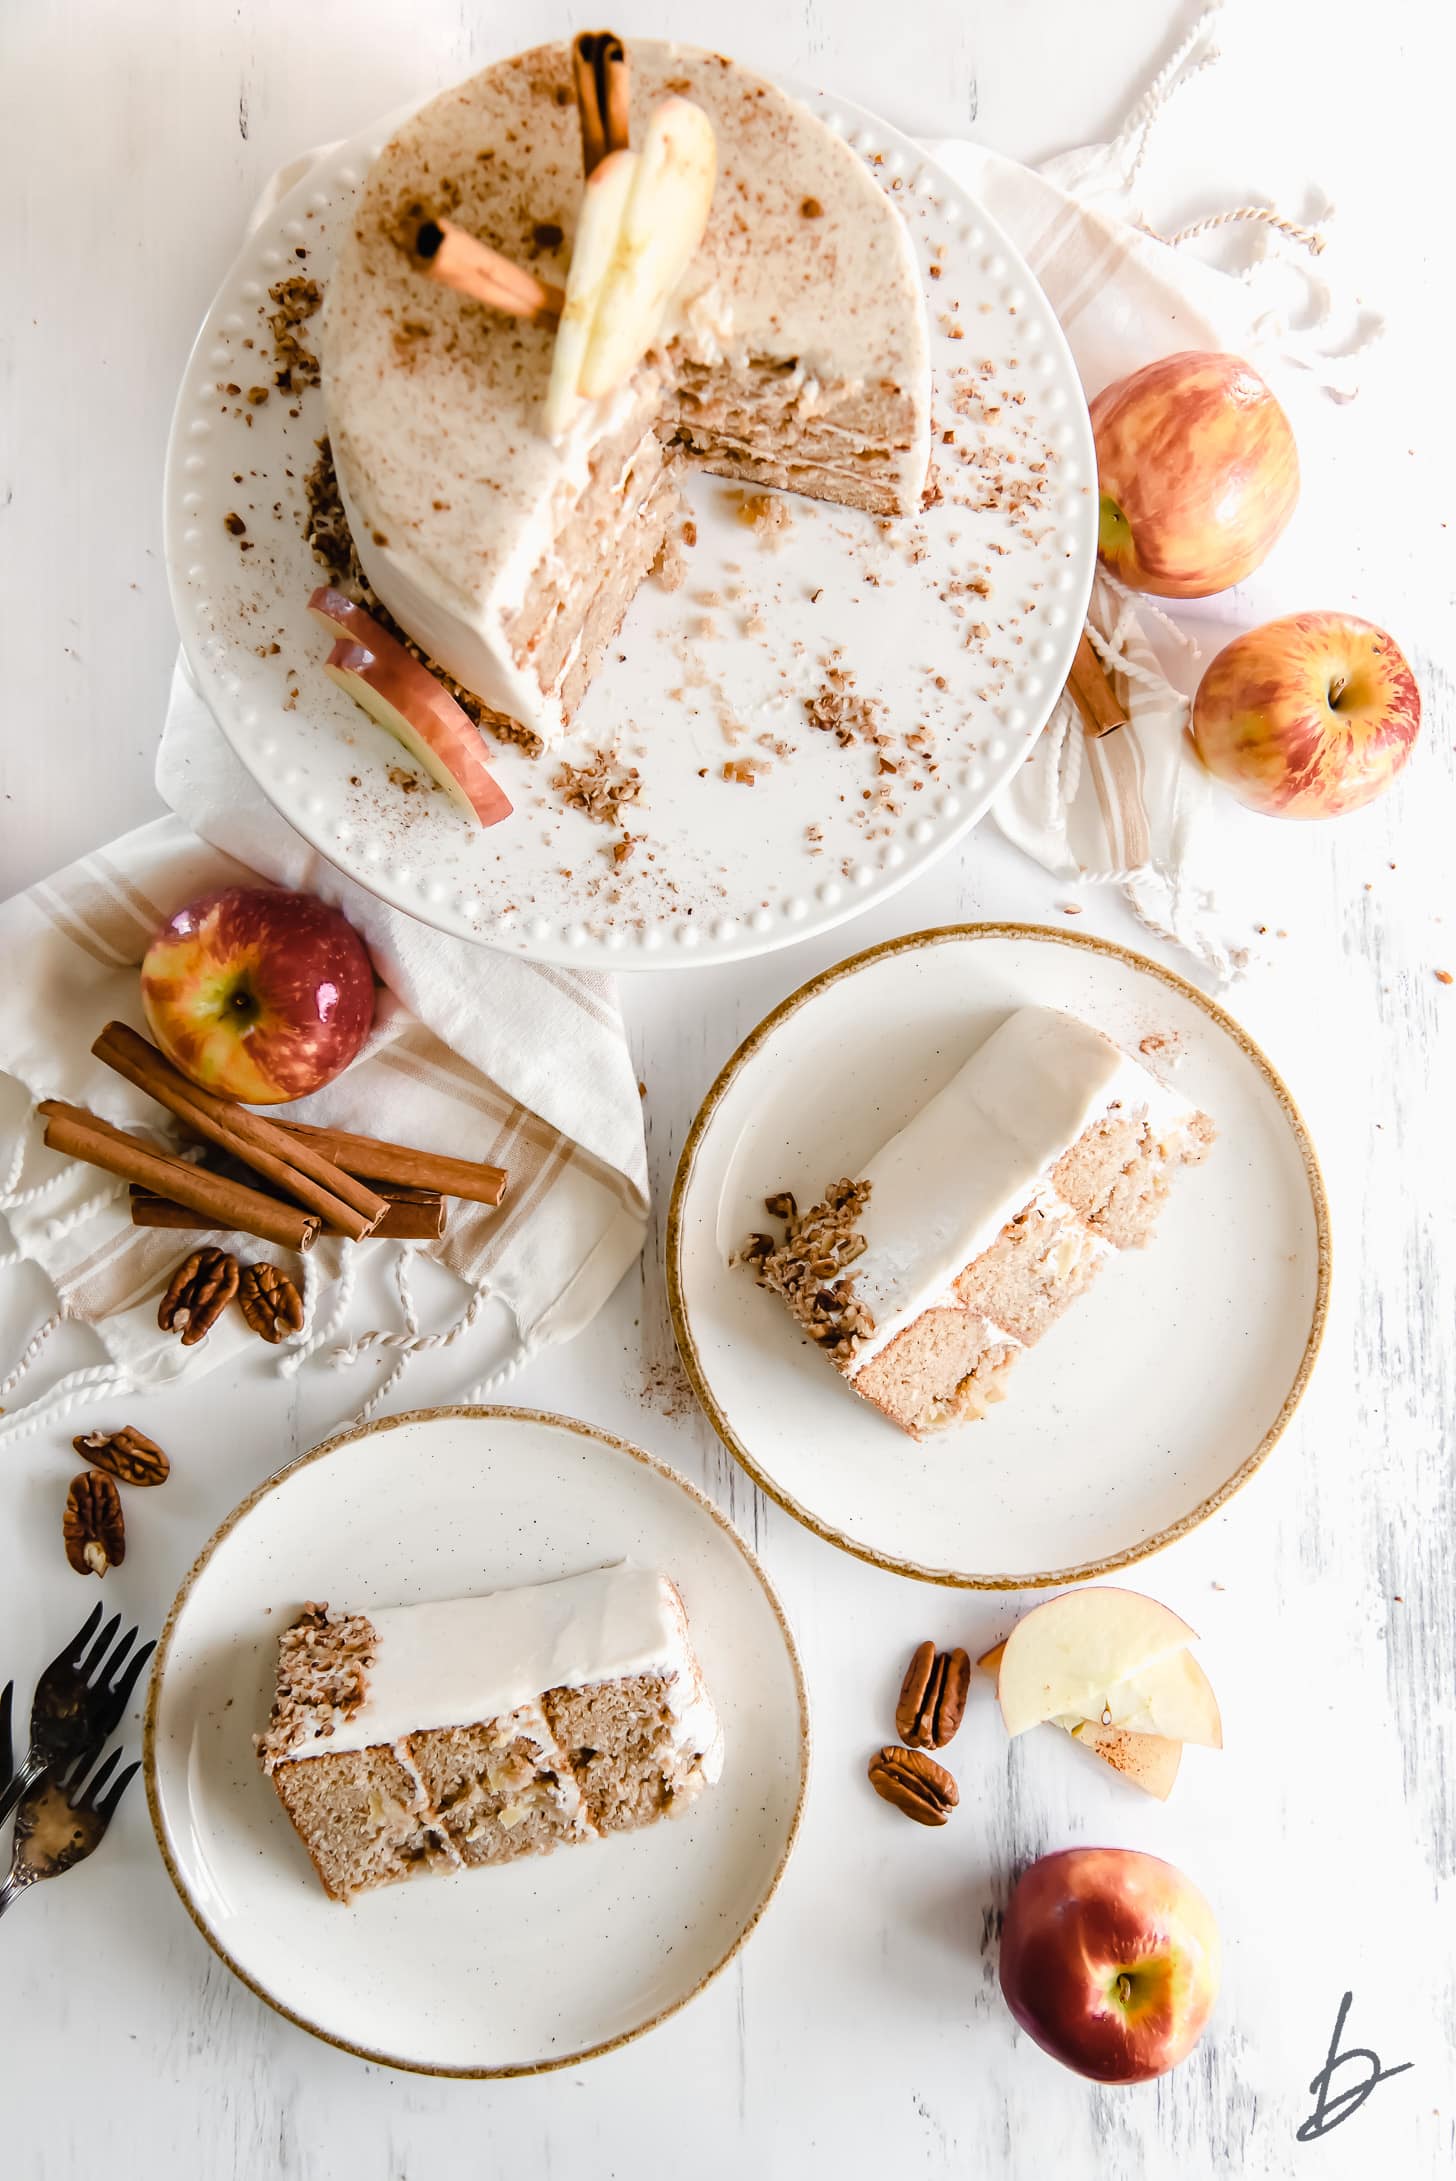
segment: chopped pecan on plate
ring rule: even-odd
[[[170,1460],[158,1445],[135,1428],[129,1426],[113,1432],[95,1430],[73,1438],[73,1449],[94,1466],[130,1485],[139,1487],[161,1485],[170,1473]]]
[[[924,1752],[888,1746],[875,1754],[869,1762],[868,1777],[876,1793],[916,1822],[930,1826],[943,1826],[960,1799],[957,1784],[949,1772]]]
[[[158,1312],[158,1326],[163,1330],[180,1332],[183,1345],[193,1345],[203,1339],[238,1291],[239,1270],[236,1258],[213,1245],[191,1253],[175,1270]]]
[[[958,1730],[964,1715],[970,1680],[970,1658],[964,1649],[936,1653],[934,1644],[927,1640],[918,1646],[907,1669],[895,1715],[896,1730],[907,1745],[921,1749],[939,1749],[948,1744]]]
[[[288,1276],[271,1263],[259,1262],[244,1266],[239,1278],[238,1299],[242,1314],[253,1331],[271,1344],[280,1343],[301,1330],[304,1322],[304,1308],[298,1289]]]
[[[119,1493],[112,1478],[94,1469],[77,1476],[70,1486],[63,1518],[63,1535],[68,1563],[78,1574],[104,1576],[109,1567],[120,1565],[125,1557],[125,1529]]]

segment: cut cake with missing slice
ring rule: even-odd
[[[767,1208],[787,1221],[783,1241],[755,1234],[740,1254],[860,1394],[914,1438],[986,1413],[1018,1355],[1039,1340],[1115,1252],[1146,1245],[1176,1169],[1203,1159],[1214,1137],[1213,1123],[1094,1028],[1056,1010],[1026,1007],[1011,1015],[938,1094],[871,1158],[858,1178],[841,1180],[802,1215],[791,1196],[770,1197]]]
[[[722,1772],[723,1734],[692,1648],[681,1598],[672,1582],[656,1572],[622,1563],[555,1582],[462,1599],[341,1616],[309,1604],[280,1639],[276,1693],[268,1728],[258,1741],[260,1759],[327,1892],[338,1901],[422,1871],[496,1863],[647,1825],[683,1810]]]

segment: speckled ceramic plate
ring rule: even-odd
[[[719,1434],[764,1490],[826,1540],[879,1565],[930,1581],[991,1589],[1065,1583],[1107,1573],[1158,1549],[1212,1514],[1251,1474],[1280,1435],[1306,1383],[1323,1329],[1329,1285],[1329,1213],[1315,1155],[1301,1118],[1271,1064],[1227,1013],[1171,971],[1104,940],[1030,926],[974,925],[917,933],[851,958],[794,992],[740,1047],[709,1092],[682,1153],[668,1225],[668,1276],[674,1325],[687,1370]],[[837,1175],[850,1175],[944,1083],[1011,1010],[1026,1003],[1062,1008],[1098,1026],[1210,1114],[1219,1135],[1206,1163],[1179,1175],[1148,1250],[1121,1254],[1011,1374],[1007,1399],[984,1418],[915,1444],[855,1394],[730,1253],[763,1221],[764,1195],[785,1187],[810,1204]]]
[[[459,1408],[396,1418],[339,1437],[298,1460],[242,1503],[207,1546],[180,1591],[158,1649],[146,1716],[146,1774],[153,1824],[170,1874],[194,1922],[236,1975],[288,2018],[330,2042],[386,2064],[440,2074],[513,2076],[574,2064],[639,2036],[696,1995],[737,1951],[774,1894],[796,1837],[807,1779],[809,1719],[800,1665],[782,1610],[754,1556],[709,1501],[642,1451],[573,1420],[503,1408]],[[663,1569],[682,1589],[699,1658],[726,1729],[724,1776],[680,1821],[491,1870],[423,1876],[340,1905],[328,1900],[255,1758],[251,1741],[269,1713],[279,1630],[307,1598],[364,1609],[549,1579],[624,1557]]]
[[[324,421],[319,391],[251,406],[246,392],[272,377],[269,288],[300,269],[327,284],[332,249],[386,126],[325,153],[268,215],[224,280],[188,363],[172,429],[166,489],[166,551],[182,639],[191,668],[235,750],[280,811],[320,852],[381,898],[447,932],[554,961],[627,968],[735,960],[800,940],[891,894],[966,833],[1023,759],[1066,680],[1095,564],[1095,468],[1086,408],[1068,348],[1044,298],[1007,238],[947,173],[886,124],[844,102],[803,94],[874,170],[905,215],[928,286],[935,381],[937,505],[894,524],[792,497],[789,528],[772,551],[740,519],[742,495],[719,479],[687,481],[698,537],[681,590],[645,585],[579,714],[567,757],[616,746],[645,782],[630,825],[641,844],[618,867],[606,831],[561,804],[553,761],[490,745],[515,817],[485,832],[469,826],[322,674],[325,645],[304,610],[321,573],[299,530],[304,483]],[[832,662],[849,671],[890,737],[891,774],[863,740],[842,747],[806,714]],[[723,777],[723,765],[749,760],[762,768],[751,787]]]

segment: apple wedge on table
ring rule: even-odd
[[[308,607],[313,619],[335,640],[324,670],[375,722],[386,730],[465,813],[481,826],[492,826],[512,813],[511,803],[485,764],[479,730],[436,677],[347,595],[326,586],[314,592]]]
[[[1132,1783],[1163,1800],[1172,1788],[1185,1743],[1222,1747],[1221,1719],[1210,1684],[1188,1647],[1195,1633],[1165,1606],[1128,1590],[1104,1588],[1063,1594],[1027,1614],[1004,1643],[985,1653],[977,1663],[994,1677],[1007,1731],[1014,1737],[1041,1723],[1055,1724]]]
[[[567,429],[581,399],[595,400],[623,382],[658,337],[667,306],[705,232],[716,176],[716,141],[709,117],[690,100],[674,96],[661,103],[650,116],[639,151],[617,150],[601,161],[585,183],[546,399],[545,426],[549,437],[559,438]]]

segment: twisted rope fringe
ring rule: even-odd
[[[278,1374],[286,1379],[294,1377],[305,1361],[339,1333],[351,1304],[357,1275],[357,1260],[353,1247],[344,1249],[332,1307],[324,1324],[309,1331],[307,1316],[304,1330],[296,1345],[291,1345],[278,1362]],[[316,1308],[317,1273],[314,1277],[315,1293],[306,1307],[311,1316]],[[305,1280],[307,1288],[311,1268],[305,1255]]]
[[[1321,231],[1293,221],[1269,207],[1250,205],[1228,209],[1188,224],[1165,239],[1170,247],[1176,248],[1202,235],[1239,223],[1260,223],[1305,249],[1313,256],[1321,256],[1327,245],[1327,239]],[[1250,266],[1241,277],[1247,280],[1257,268]],[[1333,217],[1332,209],[1325,217]]]
[[[63,1420],[78,1406],[109,1396],[128,1397],[137,1391],[126,1372],[116,1365],[110,1362],[73,1371],[60,1379],[49,1391],[12,1416],[0,1419],[0,1439],[18,1440],[32,1435],[43,1423]]]
[[[1150,149],[1155,125],[1175,94],[1220,58],[1219,48],[1207,42],[1222,7],[1222,0],[1211,0],[1167,63],[1154,78],[1141,99],[1136,102],[1109,150],[1113,154],[1133,153],[1123,170],[1125,186],[1130,190],[1135,184]]]
[[[37,1329],[10,1372],[0,1382],[0,1398],[7,1396],[16,1389],[50,1337],[69,1316],[67,1308],[63,1305]]]

